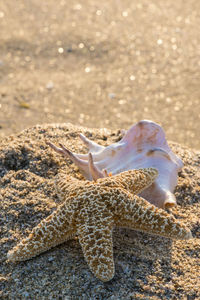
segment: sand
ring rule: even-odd
[[[8,0],[1,3],[0,12],[0,199],[0,249],[1,253],[0,276],[0,298],[9,299],[198,299],[200,295],[200,248],[199,244],[200,232],[200,170],[200,153],[193,149],[200,149],[199,129],[200,125],[200,92],[199,77],[200,55],[199,47],[200,41],[200,0],[183,1],[163,0],[122,0],[112,1],[82,0],[38,1]],[[6,254],[23,236],[27,236],[31,229],[56,208],[59,202],[53,187],[54,176],[62,169],[73,176],[83,179],[77,168],[70,162],[58,157],[45,145],[45,140],[49,139],[53,142],[62,142],[71,149],[80,152],[86,151],[78,137],[78,132],[84,132],[87,136],[104,145],[110,144],[120,138],[120,128],[128,129],[132,124],[143,119],[150,119],[162,125],[169,140],[178,142],[170,144],[181,157],[186,165],[180,175],[176,193],[178,206],[171,212],[190,227],[195,239],[185,242],[176,242],[132,231],[117,229],[114,234],[114,252],[116,268],[116,274],[112,282],[102,283],[90,273],[77,240],[72,240],[33,259],[23,263],[11,264],[6,261]],[[64,121],[87,127],[87,129],[64,124]],[[33,127],[20,133],[23,128]],[[32,126],[44,123],[51,125]],[[56,127],[51,123],[62,123]],[[106,127],[110,130],[95,129]]]
[[[62,170],[71,175],[84,180],[78,169],[69,161],[57,155],[44,142],[48,140],[54,143],[62,142],[73,151],[86,153],[86,149],[78,137],[80,131],[91,139],[103,145],[107,145],[119,140],[121,135],[120,130],[92,129],[65,124],[35,126],[20,133],[3,139],[0,145],[0,228],[1,232],[0,247],[1,256],[0,273],[0,299],[7,299],[186,299],[191,300],[200,298],[200,179],[200,153],[175,143],[170,143],[172,148],[183,160],[185,165],[179,176],[178,185],[175,192],[178,204],[171,212],[191,229],[194,239],[187,241],[175,241],[130,230],[116,228],[113,236],[114,248],[114,257],[116,268],[115,277],[109,282],[103,283],[94,277],[83,258],[83,254],[77,239],[71,240],[32,259],[21,263],[11,263],[6,260],[6,254],[21,238],[27,236],[34,226],[56,209],[60,202],[55,192],[53,183],[55,175]]]
[[[168,139],[188,146],[194,149],[200,149],[199,129],[200,125],[200,36],[199,32],[200,24],[200,0],[185,1],[181,0],[116,0],[112,1],[104,0],[50,0],[46,1],[36,0],[23,1],[2,0],[0,7],[0,138],[10,134],[17,133],[25,128],[44,123],[62,123],[67,122],[92,128],[100,128],[105,127],[113,129],[126,128],[143,119],[149,119],[162,124],[166,132]]]

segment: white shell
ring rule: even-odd
[[[120,141],[106,147],[101,146],[89,140],[85,136],[81,135],[79,136],[89,149],[88,154],[74,154],[64,147],[58,148],[50,143],[49,144],[54,150],[68,157],[78,166],[85,177],[90,180],[94,179],[95,180],[99,177],[105,177],[109,173],[116,174],[127,170],[151,167],[157,168],[159,173],[158,177],[154,183],[140,194],[151,203],[159,207],[166,208],[176,204],[176,200],[173,192],[177,183],[177,179],[178,173],[183,166],[183,164],[180,158],[174,154],[167,143],[163,129],[157,124],[151,121],[143,120],[134,125],[126,132]],[[89,157],[89,153],[91,153],[90,160]]]

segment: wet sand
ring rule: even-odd
[[[28,1],[19,0],[15,5],[12,0],[2,1],[0,12],[0,137],[18,132],[25,128],[38,124],[57,122],[68,122],[93,128],[100,128],[105,127],[113,129],[122,128],[126,129],[134,123],[142,119],[150,119],[161,124],[164,128],[169,139],[196,149],[200,149],[199,129],[200,125],[200,37],[199,33],[200,23],[200,4],[198,0],[186,2],[180,0],[174,1],[154,0],[128,1],[69,1],[61,0],[56,3],[52,0],[45,2],[36,0]]]

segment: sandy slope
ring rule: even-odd
[[[78,137],[78,133],[82,132],[87,136],[101,144],[107,145],[120,139],[120,130],[99,130],[76,127],[68,124],[38,126],[28,129],[16,135],[4,139],[0,146],[0,230],[1,234],[0,238],[0,296],[4,299],[196,299],[200,297],[200,208],[200,174],[199,170],[200,160],[200,153],[192,151],[175,143],[171,143],[172,148],[183,159],[185,166],[180,175],[176,193],[178,205],[172,212],[175,216],[191,228],[194,239],[187,241],[174,241],[124,229],[116,229],[114,236],[114,255],[116,270],[114,279],[107,283],[102,283],[93,276],[83,258],[82,252],[77,240],[71,240],[31,260],[16,264],[6,262],[6,253],[19,241],[22,236],[27,236],[31,229],[54,210],[59,203],[53,187],[54,176],[63,168],[68,173],[81,179],[82,177],[74,165],[53,153],[45,144],[45,139],[56,143],[61,142],[74,151],[84,152],[86,151]]]

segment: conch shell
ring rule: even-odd
[[[149,187],[141,193],[141,196],[151,203],[158,207],[167,208],[174,206],[176,203],[176,199],[173,193],[176,186],[178,173],[183,166],[183,164],[180,158],[172,152],[166,140],[164,130],[156,123],[147,120],[143,120],[133,125],[126,133],[120,141],[105,147],[87,139],[84,135],[80,134],[81,139],[89,149],[89,154],[75,154],[70,151],[60,144],[61,149],[50,143],[48,143],[55,151],[71,159],[79,168],[87,180],[96,180],[101,177],[117,174],[127,170],[153,167],[158,170],[159,174],[155,182]]]

